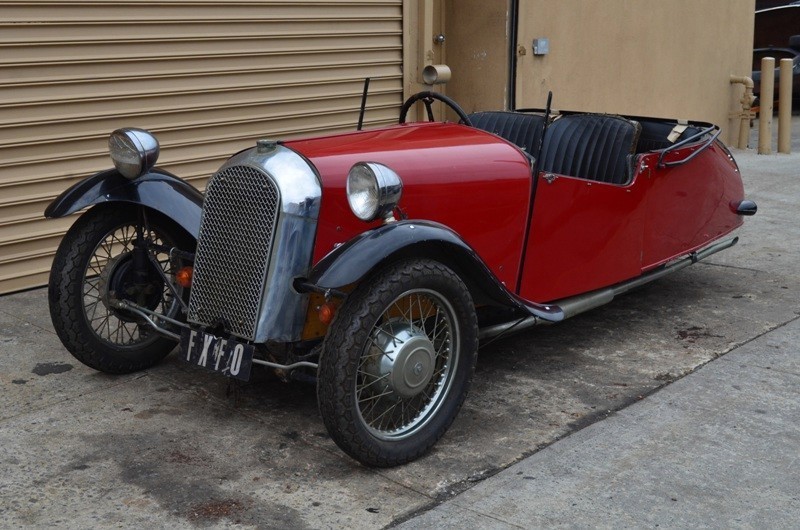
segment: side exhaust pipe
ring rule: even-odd
[[[556,323],[611,302],[615,297],[659,279],[667,275],[687,267],[710,256],[735,245],[738,241],[738,236],[710,246],[696,252],[691,253],[687,257],[635,278],[610,287],[604,288],[583,294],[555,301],[547,305],[553,308],[552,317],[544,318],[540,315],[534,315],[513,321],[484,328],[479,331],[479,340],[483,341],[524,330],[536,325]]]

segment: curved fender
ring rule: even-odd
[[[326,255],[311,271],[307,282],[316,289],[337,291],[344,287],[358,282],[370,272],[385,262],[408,258],[427,258],[439,261],[451,268],[465,281],[478,303],[494,303],[522,310],[549,321],[561,320],[557,307],[534,304],[520,299],[512,293],[500,282],[474,250],[456,233],[444,225],[431,221],[407,220],[388,224],[361,234]]]
[[[49,204],[45,211],[45,216],[49,218],[60,218],[92,205],[107,202],[123,202],[143,205],[158,211],[173,220],[197,239],[199,232],[203,195],[198,190],[178,177],[158,168],[154,168],[150,171],[134,180],[126,179],[115,169],[103,171],[89,177],[67,189]]]

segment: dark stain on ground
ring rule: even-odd
[[[26,384],[27,382],[27,380],[23,379],[15,379],[11,381],[13,384],[22,385]]]
[[[198,458],[199,457],[193,455],[189,455],[179,450],[175,450],[170,453],[167,458],[168,462],[184,464],[190,464],[203,463],[202,459]]]
[[[721,335],[713,334],[709,332],[698,326],[692,326],[683,330],[679,330],[677,334],[680,339],[693,343],[700,338],[721,338]]]
[[[191,507],[189,511],[188,519],[193,522],[212,520],[224,518],[232,518],[234,523],[241,522],[235,518],[245,509],[242,502],[234,499],[226,499],[224,500],[210,500]]]
[[[226,485],[240,483],[242,462],[225,452],[211,454],[199,447],[189,435],[172,432],[154,432],[90,435],[84,437],[85,446],[88,450],[81,459],[70,464],[69,468],[76,468],[90,462],[113,461],[120,470],[119,483],[131,485],[134,489],[147,492],[147,496],[169,515],[184,518],[193,526],[202,527],[231,524],[259,528],[308,528],[300,512],[284,505],[260,499],[254,496],[261,486],[251,491],[238,490],[233,497]],[[199,473],[196,466],[187,464],[199,464],[208,470]],[[244,467],[252,461],[246,459]]]
[[[293,441],[295,441],[299,439],[299,433],[296,431],[288,431],[290,432],[286,432],[282,433],[285,437]]]
[[[69,371],[73,369],[73,365],[65,363],[54,362],[56,363],[38,363],[31,372],[35,374],[41,376],[64,373]]]

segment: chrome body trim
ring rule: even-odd
[[[292,150],[275,143],[259,142],[259,146],[234,155],[220,168],[217,174],[238,166],[255,169],[268,177],[279,190],[279,204],[270,246],[267,269],[262,284],[255,328],[252,336],[241,336],[240,338],[258,343],[271,342],[291,342],[300,340],[309,298],[308,294],[298,293],[293,287],[293,279],[309,275],[321,200],[321,184],[315,169],[303,158]],[[217,324],[213,322],[198,322],[190,317],[193,323],[208,326]],[[235,290],[235,282],[231,278],[231,288]]]

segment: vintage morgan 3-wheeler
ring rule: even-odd
[[[45,216],[59,218],[88,207],[66,234],[56,254],[49,283],[50,312],[58,336],[77,359],[96,370],[119,374],[153,367],[179,344],[183,360],[246,381],[254,364],[274,369],[283,377],[316,381],[320,414],[333,440],[350,456],[369,466],[392,466],[411,461],[428,451],[452,423],[467,394],[480,341],[536,324],[554,323],[611,301],[616,296],[735,245],[737,239],[722,240],[757,209],[745,198],[738,168],[714,125],[661,119],[548,111],[482,112],[468,115],[448,97],[425,91],[404,102],[398,126],[282,142],[266,140],[231,157],[210,180],[204,195],[177,177],[154,166],[160,150],[156,138],[142,129],[121,129],[111,133],[109,144],[114,167],[72,186],[50,204]],[[434,122],[429,109],[434,99],[442,100],[458,114],[460,123]],[[430,122],[405,123],[408,110],[418,100],[427,105]]]

